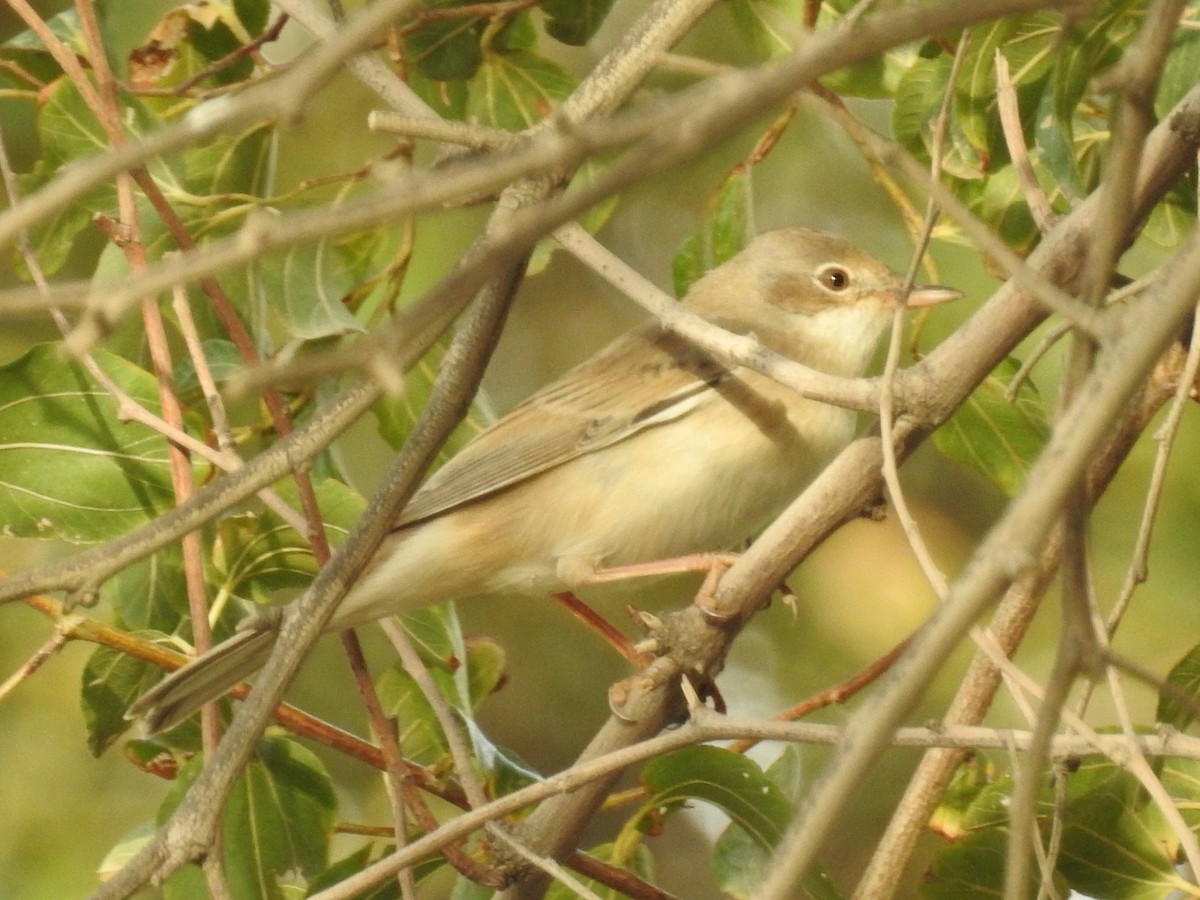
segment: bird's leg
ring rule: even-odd
[[[712,602],[717,586],[727,570],[741,557],[735,553],[699,553],[660,560],[596,569],[584,575],[576,583],[597,584],[635,578],[688,573],[703,573],[704,579],[692,602],[711,619],[722,620],[728,616],[714,607]],[[781,584],[779,589],[789,601],[793,596],[786,584]]]
[[[741,557],[735,553],[698,553],[659,560],[600,568],[588,561],[573,557],[560,559],[558,563],[558,577],[570,585],[590,585],[610,583],[629,579],[678,574],[703,573],[704,579],[692,602],[710,619],[723,620],[728,616],[713,607],[712,601],[717,587],[724,574]],[[585,603],[572,591],[553,593],[554,599],[570,612],[595,630],[624,657],[641,669],[650,660],[643,643],[634,644],[622,633]],[[789,602],[794,602],[794,596],[786,584],[781,584],[778,589]]]
[[[553,592],[552,598],[569,612],[599,634],[607,643],[639,669],[645,668],[653,658],[638,649],[629,638],[571,591]]]
[[[586,583],[592,584],[613,582],[627,579],[675,574],[705,573],[707,582],[712,572],[717,571],[716,581],[739,558],[739,554],[727,553],[699,553],[659,560],[596,569],[585,578]]]
[[[704,609],[722,575],[737,558],[737,554],[702,553],[646,562],[601,568],[591,560],[575,557],[563,557],[557,561],[557,574],[561,580],[572,586],[603,584],[632,579],[675,574],[702,573],[706,576],[695,601]],[[644,668],[652,657],[642,646],[633,644],[625,635],[571,591],[552,593],[553,598],[569,612],[594,630],[623,656],[639,668]]]

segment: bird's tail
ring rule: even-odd
[[[177,725],[206,703],[216,699],[265,664],[276,636],[274,630],[250,630],[238,631],[234,636],[170,674],[134,702],[126,714],[130,718],[143,718],[150,732],[155,733]]]

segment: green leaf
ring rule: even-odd
[[[929,135],[929,126],[939,107],[948,83],[952,61],[948,55],[940,54],[932,58],[918,58],[901,73],[896,89],[892,114],[892,128],[895,139],[911,152],[927,157],[926,140]]]
[[[161,670],[155,665],[108,647],[100,646],[92,654],[85,665],[81,677],[82,684],[81,699],[89,749],[94,756],[99,756],[115,742],[133,724],[124,717],[130,703],[161,677]],[[150,639],[166,637],[160,633],[138,632],[138,636]]]
[[[448,757],[448,747],[444,734],[429,702],[415,681],[398,663],[384,672],[377,680],[376,687],[383,710],[389,716],[395,718],[399,729],[398,740],[403,756],[419,765],[436,768]],[[448,699],[452,707],[456,706],[457,690],[450,675],[443,670],[431,669],[430,674],[437,685],[439,693]]]
[[[107,139],[81,96],[69,79],[60,77],[52,83],[38,109],[36,125],[40,150],[34,169],[18,178],[22,195],[33,194],[57,176],[61,168],[75,160],[104,152],[108,147]],[[30,231],[30,243],[44,274],[55,274],[67,260],[97,213],[111,217],[118,215],[115,188],[107,183],[34,224]],[[25,274],[24,259],[16,258],[18,270]]]
[[[219,520],[209,556],[211,565],[207,580],[217,595],[215,607],[234,596],[260,603],[274,602],[276,592],[302,590],[308,586],[318,569],[307,537],[299,534],[273,511],[263,509],[252,513],[226,515]],[[313,486],[329,543],[335,548],[340,544],[361,513],[365,503],[361,495],[335,479],[323,479]],[[299,504],[294,485],[289,481],[276,485],[276,492],[295,509]]]
[[[61,78],[51,86],[39,117],[39,135],[41,140],[43,159],[50,165],[56,167],[80,158],[101,154],[109,149],[109,142],[103,129],[73,83],[69,79]]]
[[[158,740],[140,739],[135,738],[124,742],[123,753],[126,759],[136,767],[145,772],[167,780],[172,781],[177,777],[182,764],[180,755],[176,754],[171,747]],[[197,747],[200,742],[196,740]]]
[[[260,194],[267,189],[276,133],[270,125],[261,123],[236,134],[221,135],[185,153],[184,158],[185,187],[192,194],[202,198],[220,194],[238,194],[237,202],[245,206],[246,197]],[[205,209],[201,211],[205,219],[212,215],[212,200],[207,200]]]
[[[177,544],[124,567],[100,587],[101,599],[108,602],[114,610],[119,627],[134,631],[151,630],[167,634],[174,633],[186,616],[187,591],[181,552]]]
[[[1105,759],[1090,758],[1079,771],[1068,776],[1069,798],[1064,823],[1058,869],[1066,878],[1073,889],[1087,895],[1125,900],[1157,900],[1187,884],[1175,871],[1175,851],[1177,843],[1157,806],[1147,801],[1140,785],[1132,775]],[[1084,778],[1086,790],[1077,795],[1072,782]]]
[[[462,671],[467,655],[460,625],[453,604],[443,604],[407,612],[398,617],[432,676],[442,697],[466,721],[470,720],[471,708],[467,674]],[[409,674],[398,663],[381,675],[376,685],[385,712],[397,719],[401,747],[406,757],[425,765],[435,765],[446,757],[447,747],[442,729],[426,697]]]
[[[81,27],[77,9],[67,9],[45,20],[50,32],[69,48],[81,56],[85,56],[87,51],[87,42]],[[5,46],[38,50],[46,53],[46,42],[34,31],[26,29],[6,41]]]
[[[1166,117],[1178,102],[1195,86],[1197,72],[1200,72],[1200,31],[1184,28],[1177,28],[1174,33],[1171,48],[1165,63],[1155,100],[1155,110],[1160,119]]]
[[[117,401],[76,363],[63,359],[58,345],[40,345],[0,370],[0,510],[0,518],[13,536],[54,538],[77,542],[97,541],[120,535],[149,521],[174,504],[165,439],[144,425],[120,420]],[[122,390],[153,413],[158,413],[157,389],[152,375],[105,351],[94,352],[95,361]]]
[[[532,52],[518,49],[504,52],[490,51],[485,54],[482,64],[472,80],[467,112],[469,121],[513,131],[522,131],[544,118],[574,88],[574,80],[554,62]]]
[[[1179,246],[1195,223],[1196,217],[1196,206],[1195,171],[1187,174],[1162,202],[1155,204],[1141,236],[1163,248],[1172,249]]]
[[[821,85],[839,95],[870,99],[891,99],[891,90],[889,82],[892,76],[889,66],[890,56],[881,56],[869,59],[855,65],[838,69],[821,78]]]
[[[999,19],[979,25],[971,30],[969,46],[961,67],[959,79],[955,86],[955,124],[960,127],[975,151],[986,159],[990,154],[999,125],[995,110],[996,96],[996,74],[994,56],[996,49],[1005,43],[1016,27],[1016,19]]]
[[[367,845],[331,864],[327,870],[308,882],[305,896],[309,897],[331,888],[361,871],[378,859],[394,850],[393,845],[373,843]],[[355,895],[355,900],[400,900],[400,890],[396,879],[387,879],[383,883]],[[417,882],[445,866],[445,859],[438,854],[414,864],[413,870]]]
[[[225,870],[233,897],[284,898],[280,877],[297,872],[312,876],[328,867],[328,848],[335,820],[336,802],[329,776],[318,758],[294,740],[271,737],[261,740],[254,757],[235,784],[222,815],[222,832]],[[203,760],[197,756],[184,768],[165,801],[159,815],[160,825],[174,810],[202,768]]]
[[[482,703],[502,686],[507,674],[507,658],[503,645],[493,639],[486,637],[468,638],[466,643],[469,701],[473,710],[478,710]]]
[[[108,880],[122,868],[153,839],[155,828],[153,822],[145,822],[124,834],[108,852],[103,860],[97,868],[97,876],[102,880]]]
[[[744,830],[731,825],[720,837],[714,849],[713,866],[721,892],[737,900],[754,900],[759,894],[759,890],[771,860],[772,853],[765,849]],[[805,875],[794,897],[798,900],[843,900],[841,895],[826,872],[810,872]]]
[[[252,270],[253,287],[265,305],[279,313],[286,324],[291,337],[312,340],[362,331],[363,327],[347,308],[344,302],[358,286],[359,279],[345,251],[348,241],[344,236],[321,238],[315,245],[295,246],[282,253],[268,254],[257,261]]]
[[[1034,114],[1054,61],[1061,30],[1061,19],[1053,13],[1035,13],[1027,16],[990,22],[973,29],[955,89],[954,126],[966,138],[985,169],[996,167],[1010,158],[999,120],[996,52],[1000,52],[1006,59],[1026,132],[1034,126]]]
[[[33,225],[29,232],[31,248],[44,275],[53,275],[59,271],[74,251],[82,235],[90,226],[97,210],[115,205],[115,194],[111,188],[102,188],[77,202],[56,210]],[[22,194],[29,195],[51,180],[41,161],[34,172],[19,178]],[[25,279],[30,278],[23,255],[15,259],[13,266]]]
[[[406,37],[406,57],[415,61],[419,72],[427,78],[437,81],[453,81],[472,78],[483,59],[481,40],[485,23],[482,19],[464,18],[432,22]],[[436,6],[458,5],[454,4],[432,4]]]
[[[1073,197],[1080,197],[1084,192],[1080,179],[1080,166],[1075,154],[1074,132],[1069,123],[1062,122],[1050,111],[1053,107],[1053,96],[1043,97],[1037,127],[1033,135],[1033,146],[1030,157],[1036,171],[1048,173],[1048,178],[1039,177],[1039,183],[1045,185],[1047,181],[1056,185],[1059,191]]]
[[[994,785],[997,776],[993,764],[981,754],[975,754],[968,760],[960,764],[956,770],[950,785],[943,794],[940,804],[930,818],[929,829],[951,840],[956,840],[966,834],[973,820],[978,818],[980,808],[986,805],[985,791]]]
[[[707,202],[705,212],[697,226],[683,241],[673,260],[672,269],[674,289],[677,296],[682,297],[696,280],[708,271],[731,258],[743,249],[752,237],[753,201],[749,170],[739,165]]]
[[[752,761],[740,754],[712,746],[697,746],[676,751],[651,761],[642,771],[641,780],[649,796],[644,806],[644,815],[660,814],[681,806],[688,800],[701,800],[722,809],[762,847],[771,848],[778,842],[792,815],[792,807],[781,788]]]
[[[410,87],[441,117],[456,121],[465,121],[468,99],[468,83],[464,78],[441,79],[431,78],[416,66],[409,70],[407,80]],[[470,74],[474,74],[473,68]]]
[[[1008,833],[1008,828],[991,828],[972,833],[950,845],[936,856],[919,889],[920,896],[926,900],[997,900],[1002,896]],[[1038,890],[1037,881],[1031,879],[1030,889],[1025,896],[1036,897]]]
[[[1194,710],[1200,702],[1200,644],[1191,650],[1173,666],[1166,678],[1166,684],[1175,689],[1173,692],[1161,691],[1159,695],[1156,716],[1158,722],[1183,730],[1198,718]],[[1177,692],[1192,700],[1192,704],[1185,704],[1175,695]]]
[[[1079,115],[1079,104],[1088,92],[1097,73],[1116,62],[1122,52],[1121,46],[1129,41],[1137,27],[1136,18],[1127,14],[1140,0],[1120,0],[1109,4],[1100,14],[1079,20],[1066,36],[1066,40],[1057,49],[1052,80],[1056,117],[1069,128]]]
[[[200,868],[195,865],[187,865],[176,870],[162,886],[162,900],[207,900],[210,896],[205,878]],[[265,900],[282,900],[282,895],[275,885],[264,885],[258,896]]]
[[[237,35],[246,33],[232,7],[225,4],[207,3],[182,5],[167,11],[150,32],[142,44],[130,50],[128,62],[129,81],[139,88],[169,89],[191,81],[203,73],[202,85],[237,85],[253,73],[254,63],[249,55],[233,59],[223,66],[213,67],[214,62],[225,60],[241,48],[242,42]]]
[[[771,856],[771,848],[765,847],[736,822],[731,822],[719,838],[714,849],[713,866],[718,885],[724,893],[740,900],[753,900],[766,872]],[[788,745],[765,774],[780,789],[784,796],[794,801],[798,798],[805,782],[801,749],[794,745]],[[812,900],[838,900],[840,895],[826,874],[819,871],[809,873],[801,884],[798,896]]]
[[[391,283],[397,262],[408,253],[407,229],[402,223],[393,228],[383,227],[330,236],[261,258],[249,269],[250,289],[256,308],[269,310],[288,332],[288,336],[305,340],[315,340],[361,332],[365,328],[352,311],[381,283]],[[297,194],[279,206],[310,208],[321,203],[332,209],[352,198],[378,189],[378,185],[366,179],[351,178]]]
[[[1028,470],[1044,445],[1049,433],[1049,426],[1045,411],[1036,390],[1028,379],[1024,380],[1013,402],[1006,397],[1006,392],[1020,364],[1015,360],[1007,359],[985,380],[949,421],[934,433],[934,442],[940,452],[981,472],[999,485],[1010,497],[1019,489]]]
[[[1070,889],[1084,895],[1122,900],[1160,900],[1185,885],[1174,868],[1179,843],[1156,804],[1150,801],[1136,778],[1104,757],[1088,757],[1078,762],[1075,769],[1065,776],[1065,805],[1055,879],[1064,897]],[[934,898],[999,897],[1008,832],[1008,804],[1012,794],[1012,778],[1006,775],[983,788],[970,803],[962,820],[968,832],[938,855],[921,895]],[[1200,813],[1195,812],[1200,795],[1200,765],[1186,760],[1168,760],[1163,763],[1162,783],[1192,827],[1200,823]],[[1047,777],[1038,810],[1043,842],[1047,839],[1056,807],[1053,781]]]
[[[714,848],[712,863],[718,886],[723,893],[738,900],[751,900],[763,881],[772,853],[764,848],[745,830],[731,826],[723,831]]]
[[[749,44],[758,58],[769,59],[791,53],[801,27],[803,7],[801,0],[732,0],[727,5],[735,25]]]
[[[405,376],[405,390],[398,396],[383,395],[373,406],[381,435],[395,451],[405,443],[428,400],[447,345],[447,340],[439,340]],[[465,419],[455,429],[443,445],[438,455],[438,464],[444,463],[487,426],[488,418],[477,400]]]
[[[493,744],[474,723],[473,713],[504,679],[504,662],[503,650],[491,641],[464,641],[453,603],[406,612],[398,617],[421,656],[446,703],[455,711],[470,737],[477,765],[489,778],[497,796],[530,784],[538,775],[510,752]],[[381,703],[388,714],[395,717],[398,723],[400,744],[405,756],[427,766],[437,766],[447,758],[448,749],[442,729],[427,699],[411,676],[398,664],[382,674],[377,683]]]
[[[214,380],[219,384],[242,372],[247,368],[243,358],[232,341],[219,338],[205,339],[201,344],[203,355]],[[190,396],[199,403],[203,399],[199,381],[194,364],[190,356],[176,360],[173,377],[176,391],[183,397]]]
[[[538,5],[547,18],[545,26],[547,34],[563,43],[575,46],[582,46],[596,33],[611,9],[613,0],[543,0]]]
[[[233,9],[244,31],[250,36],[257,37],[262,33],[269,19],[270,5],[266,0],[233,0]]]
[[[435,606],[406,611],[398,617],[417,649],[425,664],[451,673],[459,669],[465,657],[466,651],[460,623],[454,604],[440,604]],[[465,694],[455,701],[464,708]]]
[[[306,896],[310,896],[318,891],[325,890],[360,872],[372,862],[374,857],[374,845],[368,844],[345,857],[332,863],[328,868],[309,883]],[[356,900],[400,900],[399,883],[394,879],[388,879],[377,887],[356,895]]]
[[[242,37],[249,37],[233,8],[228,3],[190,4],[184,8],[189,10],[191,16],[188,33],[189,45],[199,57],[202,64],[196,74],[202,71],[207,75],[204,83],[227,85],[239,84],[250,78],[254,70],[254,61],[249,54],[236,58],[230,58],[243,47]],[[211,64],[221,62],[222,66],[214,68]]]
[[[1190,829],[1194,832],[1200,830],[1200,763],[1194,760],[1179,758],[1168,758],[1162,763],[1160,778],[1169,796],[1173,798],[1182,817]]]

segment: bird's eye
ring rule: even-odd
[[[848,271],[841,266],[831,265],[822,268],[817,274],[817,279],[826,289],[836,292],[841,292],[851,285],[851,277]]]

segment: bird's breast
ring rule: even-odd
[[[734,548],[770,523],[852,437],[855,419],[851,412],[805,399],[759,375],[739,373],[721,384],[683,416],[651,425],[620,441],[589,452],[496,493],[401,530],[392,535],[337,612],[338,627],[403,609],[467,596],[511,592],[536,593],[567,588],[566,573]]]
[[[728,549],[756,533],[785,507],[852,436],[855,418],[849,411],[807,400],[751,372],[724,381],[705,402],[682,418],[648,429],[546,475],[559,484],[563,520],[554,554],[597,558],[603,565],[618,565],[692,553]]]

